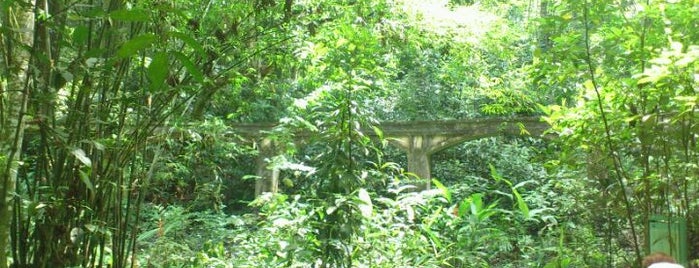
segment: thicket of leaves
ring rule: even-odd
[[[632,264],[644,251],[649,216],[656,214],[686,217],[691,237],[696,245],[697,186],[696,119],[698,57],[695,1],[450,1],[328,1],[324,0],[272,1],[54,1],[2,1],[3,63],[0,79],[0,128],[6,134],[13,111],[7,104],[17,84],[29,104],[19,119],[28,125],[18,162],[0,155],[5,176],[17,166],[17,187],[2,190],[10,208],[8,263],[16,266],[295,267],[611,267]],[[376,123],[380,120],[447,119],[499,115],[535,114],[542,109],[556,136],[555,141],[494,138],[471,142],[433,155],[434,190],[413,193],[409,181],[419,179],[405,172],[400,154],[389,148]],[[279,122],[265,137],[274,142],[279,154],[263,161],[282,171],[280,193],[254,196],[254,174],[261,139],[241,136],[234,124],[244,122]],[[34,30],[16,27],[11,19],[22,10],[35,18]],[[10,52],[20,50],[30,55],[26,70],[10,64]],[[33,44],[21,44],[21,34],[33,30]]]
[[[695,15],[689,15],[698,10],[697,1],[649,1],[645,2],[583,1],[562,1],[553,6],[554,14],[542,21],[544,29],[551,29],[549,38],[550,50],[536,59],[534,77],[539,85],[562,93],[563,105],[550,107],[549,117],[564,146],[561,156],[562,164],[587,167],[587,176],[599,192],[598,207],[601,211],[600,218],[624,218],[620,221],[608,221],[607,234],[611,248],[613,239],[627,240],[639,258],[648,248],[648,220],[654,214],[685,217],[688,222],[690,245],[696,247],[697,227],[695,221],[697,207],[696,154],[696,97],[698,87],[697,76],[697,33],[690,28],[696,27]]]

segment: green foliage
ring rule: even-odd
[[[201,208],[216,205],[215,209],[221,209],[224,179],[243,177],[228,169],[220,170],[223,164],[245,153],[245,149],[223,138],[229,130],[216,120],[178,127],[192,118],[201,118],[217,90],[240,71],[239,66],[247,63],[250,56],[269,47],[276,47],[284,39],[268,32],[252,34],[261,45],[250,53],[243,44],[253,44],[218,32],[218,16],[226,13],[219,1],[216,6],[206,6],[204,1],[155,1],[94,3],[90,1],[49,1],[35,8],[6,1],[2,5],[3,14],[16,9],[39,22],[31,27],[11,27],[5,23],[11,18],[3,16],[2,33],[17,28],[36,38],[32,44],[19,46],[7,36],[3,55],[15,54],[9,50],[26,51],[32,55],[25,60],[31,67],[24,80],[27,102],[23,115],[33,118],[32,128],[26,130],[27,142],[21,143],[24,165],[17,169],[19,186],[13,193],[12,238],[13,266],[104,266],[124,267],[130,264],[136,248],[140,207],[146,200],[164,204],[193,200],[192,207]],[[263,25],[272,25],[287,18],[278,15],[258,20],[231,23],[224,25],[233,28],[237,24],[251,33]],[[248,14],[278,14],[279,6],[254,6],[256,1],[243,1],[237,7],[250,6]],[[10,68],[3,63],[2,72],[3,78]],[[72,233],[80,234],[81,239],[68,239]],[[204,34],[199,26],[217,35]],[[4,104],[0,109],[3,118],[6,112]],[[5,104],[4,85],[0,91]],[[3,213],[8,206],[3,202]]]
[[[656,213],[688,217],[691,239],[696,240],[698,207],[696,115],[699,62],[696,26],[697,3],[693,0],[663,1],[560,0],[552,1],[341,1],[319,0],[295,1],[72,1],[55,0],[33,7],[12,0],[1,3],[2,55],[0,70],[0,141],[3,191],[0,209],[13,215],[2,218],[3,234],[11,235],[9,266],[116,267],[137,266],[170,267],[608,267],[629,265],[642,254],[647,218]],[[416,179],[387,157],[391,153],[377,120],[447,119],[499,115],[535,114],[543,110],[552,126],[556,142],[503,138],[481,139],[432,155],[435,190],[414,193],[407,184]],[[262,138],[272,143],[277,155],[264,160],[281,172],[281,193],[254,196],[252,176],[259,155],[253,150]],[[256,138],[236,136],[232,122],[277,122],[275,129]],[[37,21],[30,27],[14,25],[26,17]]]
[[[526,81],[525,65],[532,56],[528,46],[527,21],[508,20],[497,15],[503,8],[496,5],[455,6],[450,8],[437,1],[404,1],[401,7],[409,11],[407,18],[397,19],[385,31],[386,41],[396,49],[392,56],[396,67],[395,78],[389,85],[391,97],[375,100],[382,118],[396,120],[460,118],[491,115],[531,114],[536,112],[535,105],[541,94],[530,89]],[[506,6],[513,9],[527,4],[517,3]]]
[[[141,227],[144,231],[138,236],[139,246],[138,263],[151,267],[169,267],[173,266],[192,267],[232,267],[228,259],[232,253],[226,248],[235,238],[229,229],[236,226],[243,224],[243,219],[235,216],[228,216],[219,212],[205,211],[191,211],[179,206],[172,206],[164,207],[155,205],[145,207],[142,213],[143,217]]]
[[[161,159],[161,164],[154,168],[153,180],[149,186],[152,190],[147,197],[148,201],[158,204],[169,204],[186,205],[191,208],[204,210],[209,209],[219,210],[228,206],[241,207],[240,202],[254,199],[251,182],[243,180],[244,175],[253,173],[254,168],[252,159],[257,153],[248,145],[244,145],[242,138],[232,134],[230,129],[219,119],[214,118],[191,124],[174,124],[164,135],[165,141],[162,148]],[[238,163],[234,166],[230,166],[231,163]]]
[[[563,105],[550,107],[548,111],[550,121],[561,138],[563,149],[562,158],[569,167],[587,166],[587,176],[599,192],[599,201],[608,196],[615,197],[600,205],[612,215],[624,215],[624,222],[611,221],[609,216],[603,216],[614,232],[608,232],[608,249],[614,249],[613,240],[630,241],[631,245],[619,245],[635,253],[636,262],[640,259],[647,236],[647,220],[653,214],[677,215],[693,219],[696,208],[687,201],[695,199],[696,180],[692,179],[695,173],[696,145],[688,141],[695,135],[693,99],[697,87],[695,45],[698,39],[695,33],[684,26],[691,15],[685,12],[697,10],[696,1],[651,1],[647,3],[600,1],[562,1],[554,5],[555,13],[543,21],[543,26],[552,30],[550,40],[553,44],[548,54],[541,54],[535,61],[538,70],[536,79],[555,91],[566,92]]]
[[[141,241],[142,247],[155,249],[151,253],[143,252],[143,262],[151,259],[151,265],[158,265],[154,254],[179,247],[176,259],[187,260],[182,262],[185,266],[220,265],[235,263],[236,267],[275,266],[303,267],[322,265],[328,237],[318,223],[329,224],[331,215],[349,217],[357,215],[359,222],[331,222],[346,228],[358,228],[345,241],[336,236],[333,246],[351,248],[350,257],[354,266],[384,267],[520,267],[535,264],[568,262],[577,266],[593,266],[599,264],[603,254],[596,250],[591,250],[589,245],[599,245],[599,241],[586,226],[575,222],[581,218],[569,216],[578,213],[591,213],[572,202],[574,194],[582,194],[574,180],[551,180],[531,189],[532,181],[515,182],[493,171],[492,175],[499,180],[487,179],[485,183],[494,187],[467,195],[455,193],[437,181],[438,189],[419,193],[402,191],[406,188],[396,188],[384,193],[371,191],[360,188],[354,192],[333,195],[320,200],[303,196],[312,196],[312,192],[303,195],[264,194],[251,204],[258,209],[257,213],[231,217],[224,214],[190,212],[182,214],[183,210],[173,207],[151,214],[144,222],[144,226],[150,225],[150,234],[162,229],[164,235],[153,242]],[[502,151],[503,145],[480,147]],[[517,157],[516,153],[506,151],[506,156]],[[162,219],[166,219],[160,228],[156,224]],[[529,207],[529,218],[526,212],[521,206]],[[512,167],[507,170],[516,171],[522,167]],[[189,234],[183,238],[177,232]],[[171,244],[180,241],[178,245]]]
[[[551,159],[552,152],[557,150],[540,141],[502,138],[492,138],[469,142],[463,145],[446,150],[433,156],[434,172],[449,188],[453,199],[462,200],[458,210],[461,215],[471,213],[468,200],[475,200],[476,207],[486,208],[490,205],[496,204],[495,208],[496,214],[482,214],[488,216],[489,228],[497,228],[502,236],[503,249],[490,249],[486,252],[495,255],[488,262],[495,267],[508,267],[506,262],[512,262],[513,267],[517,267],[517,263],[547,263],[553,260],[560,250],[562,256],[572,256],[569,261],[577,266],[595,266],[603,261],[602,242],[594,233],[599,230],[596,222],[591,222],[599,212],[593,209],[596,205],[592,199],[598,192],[588,186],[589,181],[578,178],[574,170],[563,170],[557,159]],[[565,235],[566,243],[559,248],[560,235]],[[565,234],[559,232],[561,228],[566,230]],[[475,211],[488,211],[481,209]]]

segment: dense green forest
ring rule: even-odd
[[[671,234],[665,249],[688,268],[699,264],[699,91],[699,0],[62,0],[2,0],[0,16],[0,252],[6,256],[0,267],[613,267],[642,267],[641,259],[656,248],[658,233]],[[430,135],[446,124],[456,124],[448,135],[471,135],[469,139]],[[411,139],[401,140],[395,126],[405,128]]]

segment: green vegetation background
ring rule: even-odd
[[[699,85],[699,3],[695,0],[508,0],[457,1],[369,0],[184,0],[162,1],[9,0],[0,2],[0,151],[0,250],[6,257],[3,267],[640,267],[640,258],[649,252],[648,220],[653,214],[687,218],[689,259],[699,259],[699,170],[697,108]],[[367,129],[382,137],[376,122],[456,119],[537,115],[552,126],[547,138],[495,137],[468,142],[432,155],[433,190],[415,193],[409,184],[422,179],[406,172],[406,156],[382,139],[371,139]],[[236,123],[280,123],[265,136],[274,142],[278,155],[265,160],[280,171],[279,192],[254,196],[259,143],[241,135]],[[305,133],[306,144],[299,146],[297,133]]]

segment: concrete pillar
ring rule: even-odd
[[[391,144],[395,145],[407,153],[408,164],[407,171],[414,174],[421,179],[420,182],[416,182],[415,185],[418,191],[425,190],[430,188],[431,171],[430,164],[430,156],[432,153],[433,144],[432,143],[433,137],[429,135],[416,135],[414,136],[407,136],[391,138],[390,140]]]
[[[277,155],[276,149],[274,145],[274,142],[269,139],[265,138],[258,143],[258,157],[256,162],[257,166],[257,177],[255,188],[255,196],[258,196],[265,192],[277,193],[278,189],[279,170],[269,168],[269,160],[273,157]]]
[[[430,188],[431,175],[430,160],[430,156],[427,150],[419,149],[414,149],[407,152],[408,165],[407,170],[417,176],[422,180],[420,182],[416,182],[415,185],[418,191],[422,190],[426,190]]]

